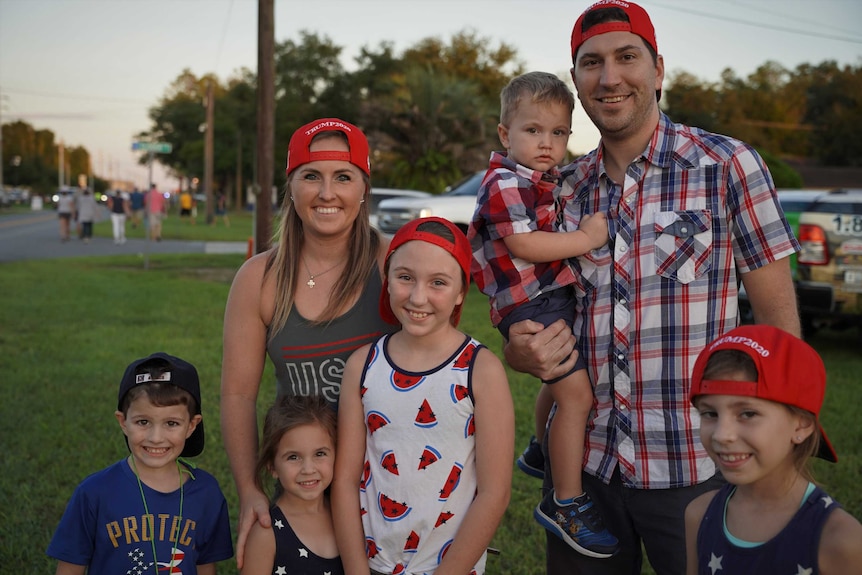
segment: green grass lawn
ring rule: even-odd
[[[117,386],[129,361],[160,349],[193,362],[200,372],[207,434],[206,450],[195,462],[218,477],[229,503],[233,526],[237,518],[237,501],[221,439],[218,407],[223,309],[232,275],[243,259],[242,255],[153,255],[146,271],[133,256],[21,262],[0,265],[0,398],[0,572],[19,573],[52,573],[56,565],[43,554],[70,495],[81,479],[128,454],[115,416]],[[830,378],[822,421],[841,459],[836,466],[817,461],[815,472],[828,491],[859,519],[862,515],[862,427],[856,423],[862,390],[862,360],[857,339],[844,333],[824,332],[811,341],[824,358]],[[530,575],[544,572],[544,535],[530,515],[540,496],[540,482],[515,469],[512,502],[492,544],[503,553],[488,559],[488,574]],[[526,375],[508,372],[516,407],[517,431],[516,453],[525,445],[533,429],[533,402],[539,383]],[[488,323],[487,302],[473,287],[460,326],[499,354],[501,337]],[[260,400],[261,412],[274,398],[272,367],[267,365]],[[235,573],[235,563],[228,561],[219,567],[220,574]],[[209,227],[199,224],[193,227],[198,234]]]
[[[177,210],[172,210],[162,222],[162,235],[164,239],[205,241],[244,241],[253,236],[254,217],[253,212],[244,210],[228,212],[229,226],[227,226],[221,217],[215,217],[212,224],[207,224],[205,212],[199,208],[196,218],[180,218]],[[94,224],[94,236],[99,237],[111,238],[113,233],[110,218]],[[127,219],[126,232],[128,238],[145,238],[146,228],[142,225],[133,228],[131,219]],[[278,215],[273,213],[274,219]]]

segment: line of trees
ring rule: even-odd
[[[276,105],[274,183],[283,183],[284,153],[292,131],[316,117],[337,116],[362,126],[371,141],[374,184],[438,192],[467,173],[484,168],[490,151],[498,148],[499,91],[513,76],[526,71],[515,48],[505,43],[495,44],[471,31],[459,32],[446,43],[438,38],[425,38],[397,55],[389,42],[362,49],[351,72],[341,65],[342,49],[328,37],[305,31],[295,40],[275,44]],[[727,68],[718,83],[705,83],[686,71],[668,76],[661,105],[673,119],[743,139],[761,150],[781,186],[801,186],[801,180],[778,159],[782,157],[812,157],[824,165],[862,166],[862,101],[862,66],[839,67],[833,60],[816,66],[804,64],[791,71],[768,61],[747,78],[739,78]],[[154,124],[148,136],[174,144],[174,153],[158,158],[179,175],[200,174],[203,155],[203,137],[198,130],[204,119],[203,99],[208,82],[216,82],[215,153],[215,188],[229,190],[239,171],[253,182],[255,127],[255,75],[246,69],[222,85],[209,75],[199,79],[187,71],[180,75],[149,114]]]
[[[397,56],[391,43],[383,42],[376,48],[363,48],[355,60],[357,69],[347,72],[341,62],[342,48],[318,33],[302,32],[298,41],[288,40],[275,45],[275,164],[273,181],[279,186],[284,180],[285,157],[289,138],[295,129],[317,117],[339,117],[360,125],[371,140],[374,184],[437,191],[486,164],[489,151],[499,146],[496,133],[500,89],[513,76],[525,71],[514,48],[503,43],[493,47],[490,41],[466,31],[453,36],[448,44],[436,38],[426,38]],[[197,77],[187,69],[169,86],[160,102],[150,110],[152,128],[139,136],[172,143],[173,153],[157,158],[180,177],[199,177],[203,168],[204,97],[208,85],[213,82],[215,99],[215,127],[214,188],[235,193],[237,173],[244,175],[239,181],[255,181],[256,77],[245,68],[223,84],[211,75]]]
[[[862,167],[862,66],[839,67],[835,61],[827,61],[817,65],[803,64],[791,71],[774,62],[766,62],[745,79],[737,77],[731,69],[724,70],[718,83],[704,83],[685,71],[671,76],[664,101],[668,114],[676,120],[712,131],[731,135],[778,156],[812,158],[826,166]]]
[[[374,184],[438,192],[465,174],[486,167],[489,151],[500,148],[496,132],[499,110],[499,91],[511,77],[526,71],[514,47],[504,43],[495,44],[471,31],[459,32],[447,41],[426,37],[398,55],[389,41],[361,49],[350,72],[340,63],[343,49],[326,36],[304,31],[296,41],[289,39],[275,45],[275,164],[273,181],[279,186],[284,180],[284,159],[290,134],[298,127],[317,117],[338,116],[361,126],[371,142]],[[768,61],[746,78],[739,78],[728,68],[717,83],[704,82],[687,72],[672,72],[666,79],[661,106],[675,120],[739,138],[760,149],[778,179],[787,171],[777,158],[810,158],[829,166],[862,166],[862,66],[840,66],[832,60],[816,65],[802,64],[792,71]],[[137,137],[172,143],[173,151],[156,157],[179,178],[202,178],[204,160],[205,98],[210,82],[215,92],[213,187],[242,202],[239,190],[255,180],[256,76],[244,68],[224,82],[212,75],[197,77],[186,69],[167,87],[161,99],[149,110],[151,128]],[[36,130],[22,121],[3,126],[4,181],[11,181],[11,165],[4,159],[21,156],[17,181],[35,188],[50,187],[57,183],[57,146],[50,130]],[[73,173],[88,173],[89,155],[82,147],[66,149]],[[802,185],[791,178],[781,186]]]
[[[59,183],[61,154],[59,149],[62,145],[63,175],[64,184],[77,186],[77,174],[91,175],[91,163],[89,151],[82,146],[64,146],[55,139],[55,134],[49,129],[36,129],[31,125],[21,120],[2,125],[2,137],[3,179],[4,187],[25,186],[40,194],[47,194],[56,190]],[[107,182],[97,179],[96,191],[103,192],[107,186]]]

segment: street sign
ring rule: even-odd
[[[170,153],[172,149],[172,145],[170,143],[160,142],[133,142],[132,149],[134,151],[142,151],[158,153]]]

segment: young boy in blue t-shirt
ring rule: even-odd
[[[75,489],[47,551],[48,556],[58,559],[57,574],[110,573],[150,573],[215,574],[215,563],[233,557],[233,549],[226,501],[215,478],[181,458],[198,456],[204,448],[204,431],[201,412],[201,396],[197,369],[184,360],[159,352],[128,365],[120,384],[116,417],[125,435],[130,456],[88,477]]]

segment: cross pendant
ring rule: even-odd
[[[309,288],[314,288],[316,284],[314,281],[313,276],[309,278],[309,279],[306,283]]]

